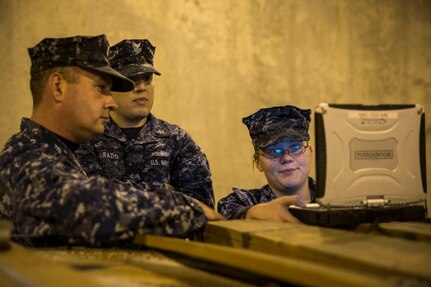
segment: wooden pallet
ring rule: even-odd
[[[28,249],[8,241],[6,235],[2,241],[7,243],[0,251],[0,286],[5,287],[13,286],[38,287],[65,286],[178,286],[278,286],[291,285],[314,286],[431,286],[431,245],[428,235],[430,225],[424,225],[420,223],[386,223],[377,228],[364,225],[360,231],[348,231],[312,226],[250,220],[211,222],[207,224],[203,237],[204,243],[173,238],[145,235],[137,235],[134,242],[145,249],[131,250],[74,248],[70,249]]]
[[[397,286],[392,282],[388,282],[385,277],[379,276],[366,272],[356,270],[356,271],[344,268],[335,268],[322,264],[296,258],[282,257],[255,251],[229,247],[199,242],[187,241],[179,239],[147,235],[138,235],[135,239],[136,244],[184,255],[199,261],[203,264],[209,263],[217,266],[213,270],[221,267],[220,272],[226,271],[227,269],[234,270],[236,274],[243,272],[243,276],[251,276],[257,286],[283,286],[287,284],[297,286],[297,285],[306,286]],[[258,282],[267,282],[263,284]]]
[[[43,287],[52,287],[56,286],[73,287],[78,286],[99,287],[104,286],[91,279],[88,275],[63,265],[59,264],[55,261],[36,254],[31,250],[9,242],[7,251],[4,249],[0,251],[0,286],[5,287]]]
[[[29,249],[10,242],[9,249],[0,251],[0,287],[56,287],[60,286],[111,287],[117,286],[126,287],[146,286],[175,287],[206,286],[223,287],[227,286],[238,287],[251,287],[255,285],[191,267],[160,252],[152,249],[103,249],[74,247],[70,250],[66,248],[49,249],[45,248],[37,249]]]
[[[420,241],[424,242],[431,243],[431,224],[422,222],[387,222],[385,223],[381,223],[376,226],[372,224],[363,224],[358,227],[356,231],[366,233],[376,234],[383,235],[416,241]]]
[[[234,220],[208,223],[205,230],[204,238],[205,242],[257,251],[267,254],[272,254],[287,258],[301,259],[337,268],[345,268],[355,271],[364,271],[387,278],[388,282],[399,285],[403,282],[431,285],[431,243],[424,241],[415,241],[381,235],[373,235],[364,233],[313,226],[260,221],[254,220]],[[389,229],[389,224],[383,228]]]

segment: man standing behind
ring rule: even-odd
[[[154,100],[154,91],[153,74],[161,75],[153,66],[153,59],[155,48],[148,40],[132,39],[134,40],[124,40],[110,48],[109,59],[113,68],[134,81],[135,87],[132,92],[113,93],[114,98],[118,105],[118,109],[111,111],[104,135],[95,137],[92,141],[80,147],[77,154],[88,175],[98,175],[123,181],[131,181],[137,184],[147,184],[158,187],[170,186],[205,203],[210,207],[214,207],[214,197],[210,170],[206,156],[192,139],[188,133],[178,126],[156,118],[151,112]]]
[[[73,244],[78,245],[103,246],[131,242],[135,234],[142,233],[184,237],[200,229],[207,220],[221,218],[213,209],[182,193],[161,188],[139,189],[129,184],[97,176],[87,177],[73,152],[79,144],[90,140],[93,136],[104,132],[104,125],[109,116],[109,112],[117,107],[111,95],[111,89],[117,91],[131,91],[134,83],[111,68],[107,58],[109,45],[105,35],[92,37],[46,38],[29,51],[32,64],[30,85],[33,98],[32,118],[22,118],[21,131],[10,138],[0,155],[0,217],[13,221],[13,240],[29,246]]]

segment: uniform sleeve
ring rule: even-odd
[[[1,175],[0,178],[0,219],[5,219],[10,220],[11,215],[12,211],[12,198],[8,188],[6,184],[6,180]]]
[[[222,198],[218,201],[217,208],[218,212],[222,215],[227,219],[244,219],[248,210],[253,206],[257,204],[253,196],[247,191],[234,188],[232,192],[228,195],[226,197]]]
[[[172,181],[170,184],[174,186],[174,188],[203,202],[212,208],[215,206],[213,189],[210,168],[206,155],[202,152],[200,148],[186,132],[178,144],[178,148],[174,156],[173,165],[171,175]]]
[[[16,180],[16,207],[14,211],[14,221],[17,234],[35,236],[57,235],[68,238],[69,243],[95,245],[108,244],[131,239],[138,233],[185,237],[200,229],[206,222],[206,217],[196,201],[184,194],[164,189],[156,189],[150,190],[138,189],[129,184],[116,182],[102,177],[87,177],[78,171],[66,160],[46,158],[36,161],[30,161],[21,168]]]
[[[81,164],[81,165],[88,176],[106,176],[100,163],[100,161],[97,155],[96,154],[96,150],[91,142],[87,142],[87,143],[80,145],[80,146],[75,152],[75,153],[79,160]]]

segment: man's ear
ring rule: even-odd
[[[65,84],[66,82],[62,75],[57,72],[53,72],[48,78],[48,88],[50,92],[50,94],[53,100],[57,103],[62,102],[64,97],[65,88]]]

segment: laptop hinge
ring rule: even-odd
[[[387,205],[390,202],[386,199],[380,198],[370,198],[372,199],[367,199],[363,201],[363,204],[369,207],[378,207]]]

